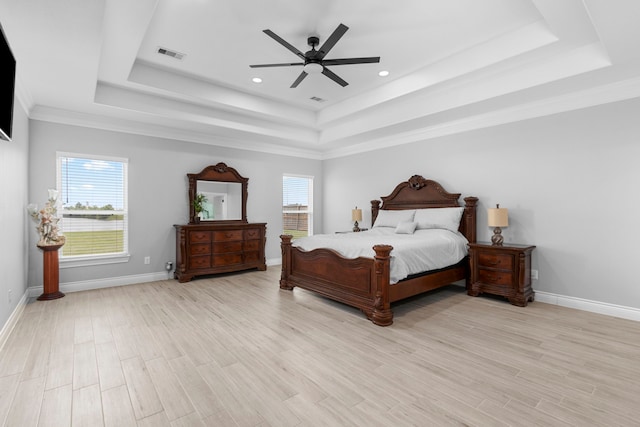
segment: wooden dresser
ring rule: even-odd
[[[176,264],[175,277],[180,282],[188,282],[195,276],[252,269],[266,270],[265,253],[266,223],[210,223],[202,222],[198,224],[174,225],[176,232]]]

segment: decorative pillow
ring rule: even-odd
[[[413,234],[417,226],[417,223],[412,221],[413,222],[403,222],[399,223],[395,230],[396,235],[397,234]]]
[[[417,229],[446,229],[456,232],[459,228],[461,219],[464,209],[463,207],[454,207],[452,208],[437,208],[417,209],[414,217],[414,221],[417,222]]]
[[[409,222],[413,221],[415,210],[379,210],[378,215],[372,228],[381,227],[397,227],[399,223],[404,222]]]

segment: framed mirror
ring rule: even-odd
[[[221,162],[215,165],[208,166],[199,173],[195,174],[187,174],[189,185],[189,212],[190,224],[205,222],[247,222],[246,210],[248,179],[243,177],[234,169]],[[196,200],[201,208],[196,210]]]

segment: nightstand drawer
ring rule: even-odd
[[[481,268],[478,271],[478,278],[480,282],[489,284],[502,285],[514,285],[514,276],[512,272],[505,272],[492,270],[488,270]]]
[[[512,271],[514,268],[514,257],[512,254],[492,253],[484,252],[479,250],[478,257],[478,263],[479,267],[486,267],[499,269]]]

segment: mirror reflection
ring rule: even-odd
[[[204,195],[206,201],[202,203],[203,209],[200,215],[200,221],[238,220],[242,220],[242,184],[238,183],[209,181],[197,180],[197,193]]]

